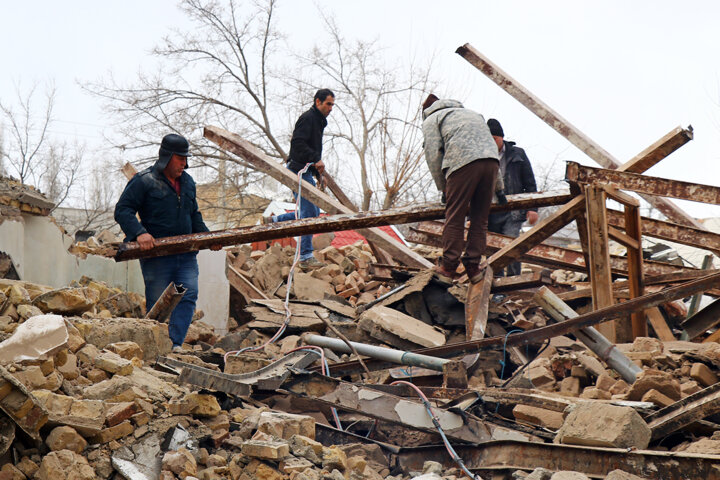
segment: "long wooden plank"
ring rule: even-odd
[[[707,203],[715,205],[720,204],[720,187],[649,176],[606,169],[583,166],[576,162],[567,162],[566,171],[566,180],[583,184],[595,183],[612,186],[619,189],[633,191],[639,193],[669,197],[691,201]]]
[[[466,335],[466,340],[480,339],[485,337],[488,318],[488,312],[491,288],[493,281],[493,272],[491,267],[487,267],[482,281],[475,284],[471,283],[468,289],[465,307]]]
[[[214,126],[207,126],[204,130],[204,136],[218,145],[225,150],[239,156],[258,170],[271,176],[285,185],[292,189],[296,189],[298,184],[297,175],[275,162],[261,151],[238,135]],[[395,257],[399,261],[407,265],[422,268],[429,268],[433,264],[406,246],[401,244],[384,232],[376,228],[360,229],[360,233]],[[347,207],[307,182],[303,181],[302,186],[303,196],[324,210],[329,213],[354,213]]]
[[[629,290],[631,298],[637,297],[644,294],[644,285],[642,239],[641,221],[638,205],[625,205],[625,214],[626,234],[636,242],[636,246],[628,246],[627,254],[628,262],[628,272]],[[632,339],[647,336],[647,323],[644,312],[637,312],[631,315],[632,335]]]
[[[654,307],[645,311],[648,320],[653,328],[657,337],[662,341],[674,341],[676,339],[658,307]]]
[[[720,324],[720,299],[714,301],[691,317],[683,321],[681,325],[688,335],[688,340],[693,340],[702,335],[710,329]]]
[[[606,168],[620,168],[623,164],[561,116],[523,86],[469,44],[465,44],[457,49],[456,52],[531,111],[561,135],[599,164]],[[702,229],[702,225],[698,221],[671,202],[664,198],[643,195],[643,198],[672,220],[678,223]]]

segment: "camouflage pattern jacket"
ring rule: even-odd
[[[423,122],[422,126],[425,142],[424,147],[427,164],[438,189],[444,191],[447,177],[452,173],[475,160],[489,158],[498,160],[498,149],[493,139],[482,115],[464,108],[459,101],[448,99],[440,99],[423,111]]]

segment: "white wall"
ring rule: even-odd
[[[6,253],[10,256],[21,279],[58,288],[66,286],[84,275],[124,290],[144,294],[144,285],[138,261],[118,262],[107,258],[90,255],[84,260],[67,252],[73,240],[61,231],[50,217],[23,215],[23,222],[6,219],[0,225],[0,250]],[[215,327],[217,333],[222,334],[226,333],[229,304],[229,285],[225,272],[225,251],[203,251],[198,254],[200,288],[197,308],[201,309],[205,314],[203,321]]]

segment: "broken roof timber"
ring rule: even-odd
[[[612,186],[619,189],[632,191],[634,192],[712,204],[720,204],[720,187],[687,182],[618,171],[584,166],[576,162],[567,162],[565,179],[570,182],[576,182],[582,184],[590,184],[594,183]]]
[[[297,189],[298,181],[297,175],[282,166],[270,158],[257,148],[236,134],[215,126],[207,126],[204,130],[204,136],[226,150],[242,158],[256,169],[271,176],[293,190]],[[407,265],[423,268],[430,268],[433,264],[407,247],[401,244],[381,230],[372,228],[363,229],[360,233],[386,251],[399,261]],[[332,213],[353,213],[350,209],[304,180],[302,186],[303,196],[327,212]]]
[[[483,73],[565,138],[599,164],[606,168],[621,168],[625,165],[618,160],[552,109],[468,43],[456,49],[457,53]],[[644,196],[642,197],[673,221],[698,228],[702,228],[699,222],[676,205],[664,198]],[[680,146],[685,143],[681,140],[666,143],[661,140],[655,144],[657,148],[653,150],[659,157],[661,149],[671,150],[673,145]],[[639,158],[642,153],[629,162],[633,162],[635,169],[639,169],[645,163]],[[650,158],[650,149],[646,149],[645,157]],[[687,140],[693,137],[686,135]]]

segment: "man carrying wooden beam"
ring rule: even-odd
[[[307,111],[300,116],[295,125],[291,140],[291,146],[287,164],[287,168],[298,175],[302,171],[302,179],[315,186],[314,175],[320,184],[324,185],[323,175],[325,166],[321,158],[322,154],[322,139],[324,129],[327,125],[327,117],[332,110],[335,100],[334,93],[328,89],[319,89],[314,96],[314,105]],[[318,217],[320,212],[319,208],[309,200],[301,196],[299,203],[299,211],[291,212],[275,216],[263,218],[263,223],[274,223],[305,218]],[[303,270],[320,268],[325,265],[316,259],[313,254],[312,235],[302,235],[300,243],[300,266]],[[293,191],[294,196],[297,202],[297,191]]]
[[[457,277],[457,268],[461,259],[471,283],[479,283],[484,275],[484,267],[480,263],[485,252],[488,217],[499,166],[498,159],[498,150],[482,115],[464,108],[460,102],[448,99],[441,100],[431,93],[422,105],[424,120],[422,126],[425,142],[424,146],[427,164],[438,189],[443,192],[446,202],[445,221],[442,237],[443,255],[435,270],[440,277],[451,281]],[[464,239],[465,216],[469,217],[470,224],[466,243]],[[501,189],[502,182],[498,182]]]

